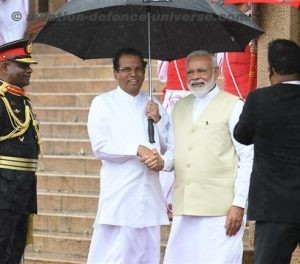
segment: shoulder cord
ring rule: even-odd
[[[35,131],[37,141],[39,148],[39,152],[42,158],[43,154],[42,147],[42,142],[41,137],[39,131],[38,122],[34,116],[32,112],[30,107],[27,104],[26,106],[31,110],[29,110],[32,122],[33,127]]]
[[[2,141],[13,138],[23,135],[28,128],[30,123],[31,117],[31,113],[30,109],[28,105],[25,105],[25,120],[26,121],[22,122],[17,118],[12,109],[8,101],[5,97],[1,96],[1,100],[2,99],[7,110],[10,121],[13,128],[13,129],[9,134],[0,137],[0,141]]]
[[[0,137],[0,141],[3,141],[9,139],[18,137],[24,134],[28,128],[31,120],[32,120],[32,124],[34,128],[37,139],[37,142],[41,151],[41,139],[38,127],[38,123],[34,117],[34,116],[29,105],[25,104],[25,121],[21,122],[16,116],[13,111],[6,97],[0,96],[3,101],[7,110],[10,121],[13,128],[13,129],[8,135],[2,136]]]

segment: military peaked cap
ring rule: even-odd
[[[22,39],[7,43],[1,46],[0,47],[0,62],[3,61],[8,60],[22,63],[31,64],[37,64],[37,62],[36,61],[32,59],[31,55],[32,49],[32,43],[28,40]]]

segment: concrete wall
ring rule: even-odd
[[[294,8],[287,5],[281,5],[259,4],[256,10],[256,22],[262,27],[265,32],[258,40],[258,63],[257,67],[258,87],[266,86],[270,85],[268,75],[267,50],[267,46],[270,41],[277,38],[283,38],[290,39],[300,44],[300,14],[299,9]]]

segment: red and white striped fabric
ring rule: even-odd
[[[225,0],[224,3],[225,4],[229,4],[246,3],[256,3],[273,4],[281,4],[290,5],[296,8],[299,8],[300,6],[300,0]]]

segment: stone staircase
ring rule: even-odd
[[[113,78],[111,59],[83,61],[74,56],[55,48],[40,44],[34,44],[33,57],[40,63],[33,66],[33,72],[31,83],[27,90],[30,96],[34,110],[40,121],[40,126],[43,143],[43,156],[40,160],[38,174],[38,202],[39,214],[34,217],[34,244],[27,246],[25,257],[25,264],[77,264],[86,262],[90,241],[93,229],[92,227],[97,208],[99,190],[100,188],[99,171],[101,163],[94,159],[88,139],[86,124],[90,102],[98,94],[114,89],[116,84]],[[244,264],[253,264],[253,222],[246,229],[244,240]],[[163,255],[169,233],[169,227],[165,226],[162,229],[162,255]],[[161,98],[161,89],[163,85],[153,77],[154,95]],[[293,264],[300,263],[299,250],[294,256]],[[141,89],[147,91],[148,85],[147,79]],[[153,71],[155,76],[156,67],[154,62]]]

